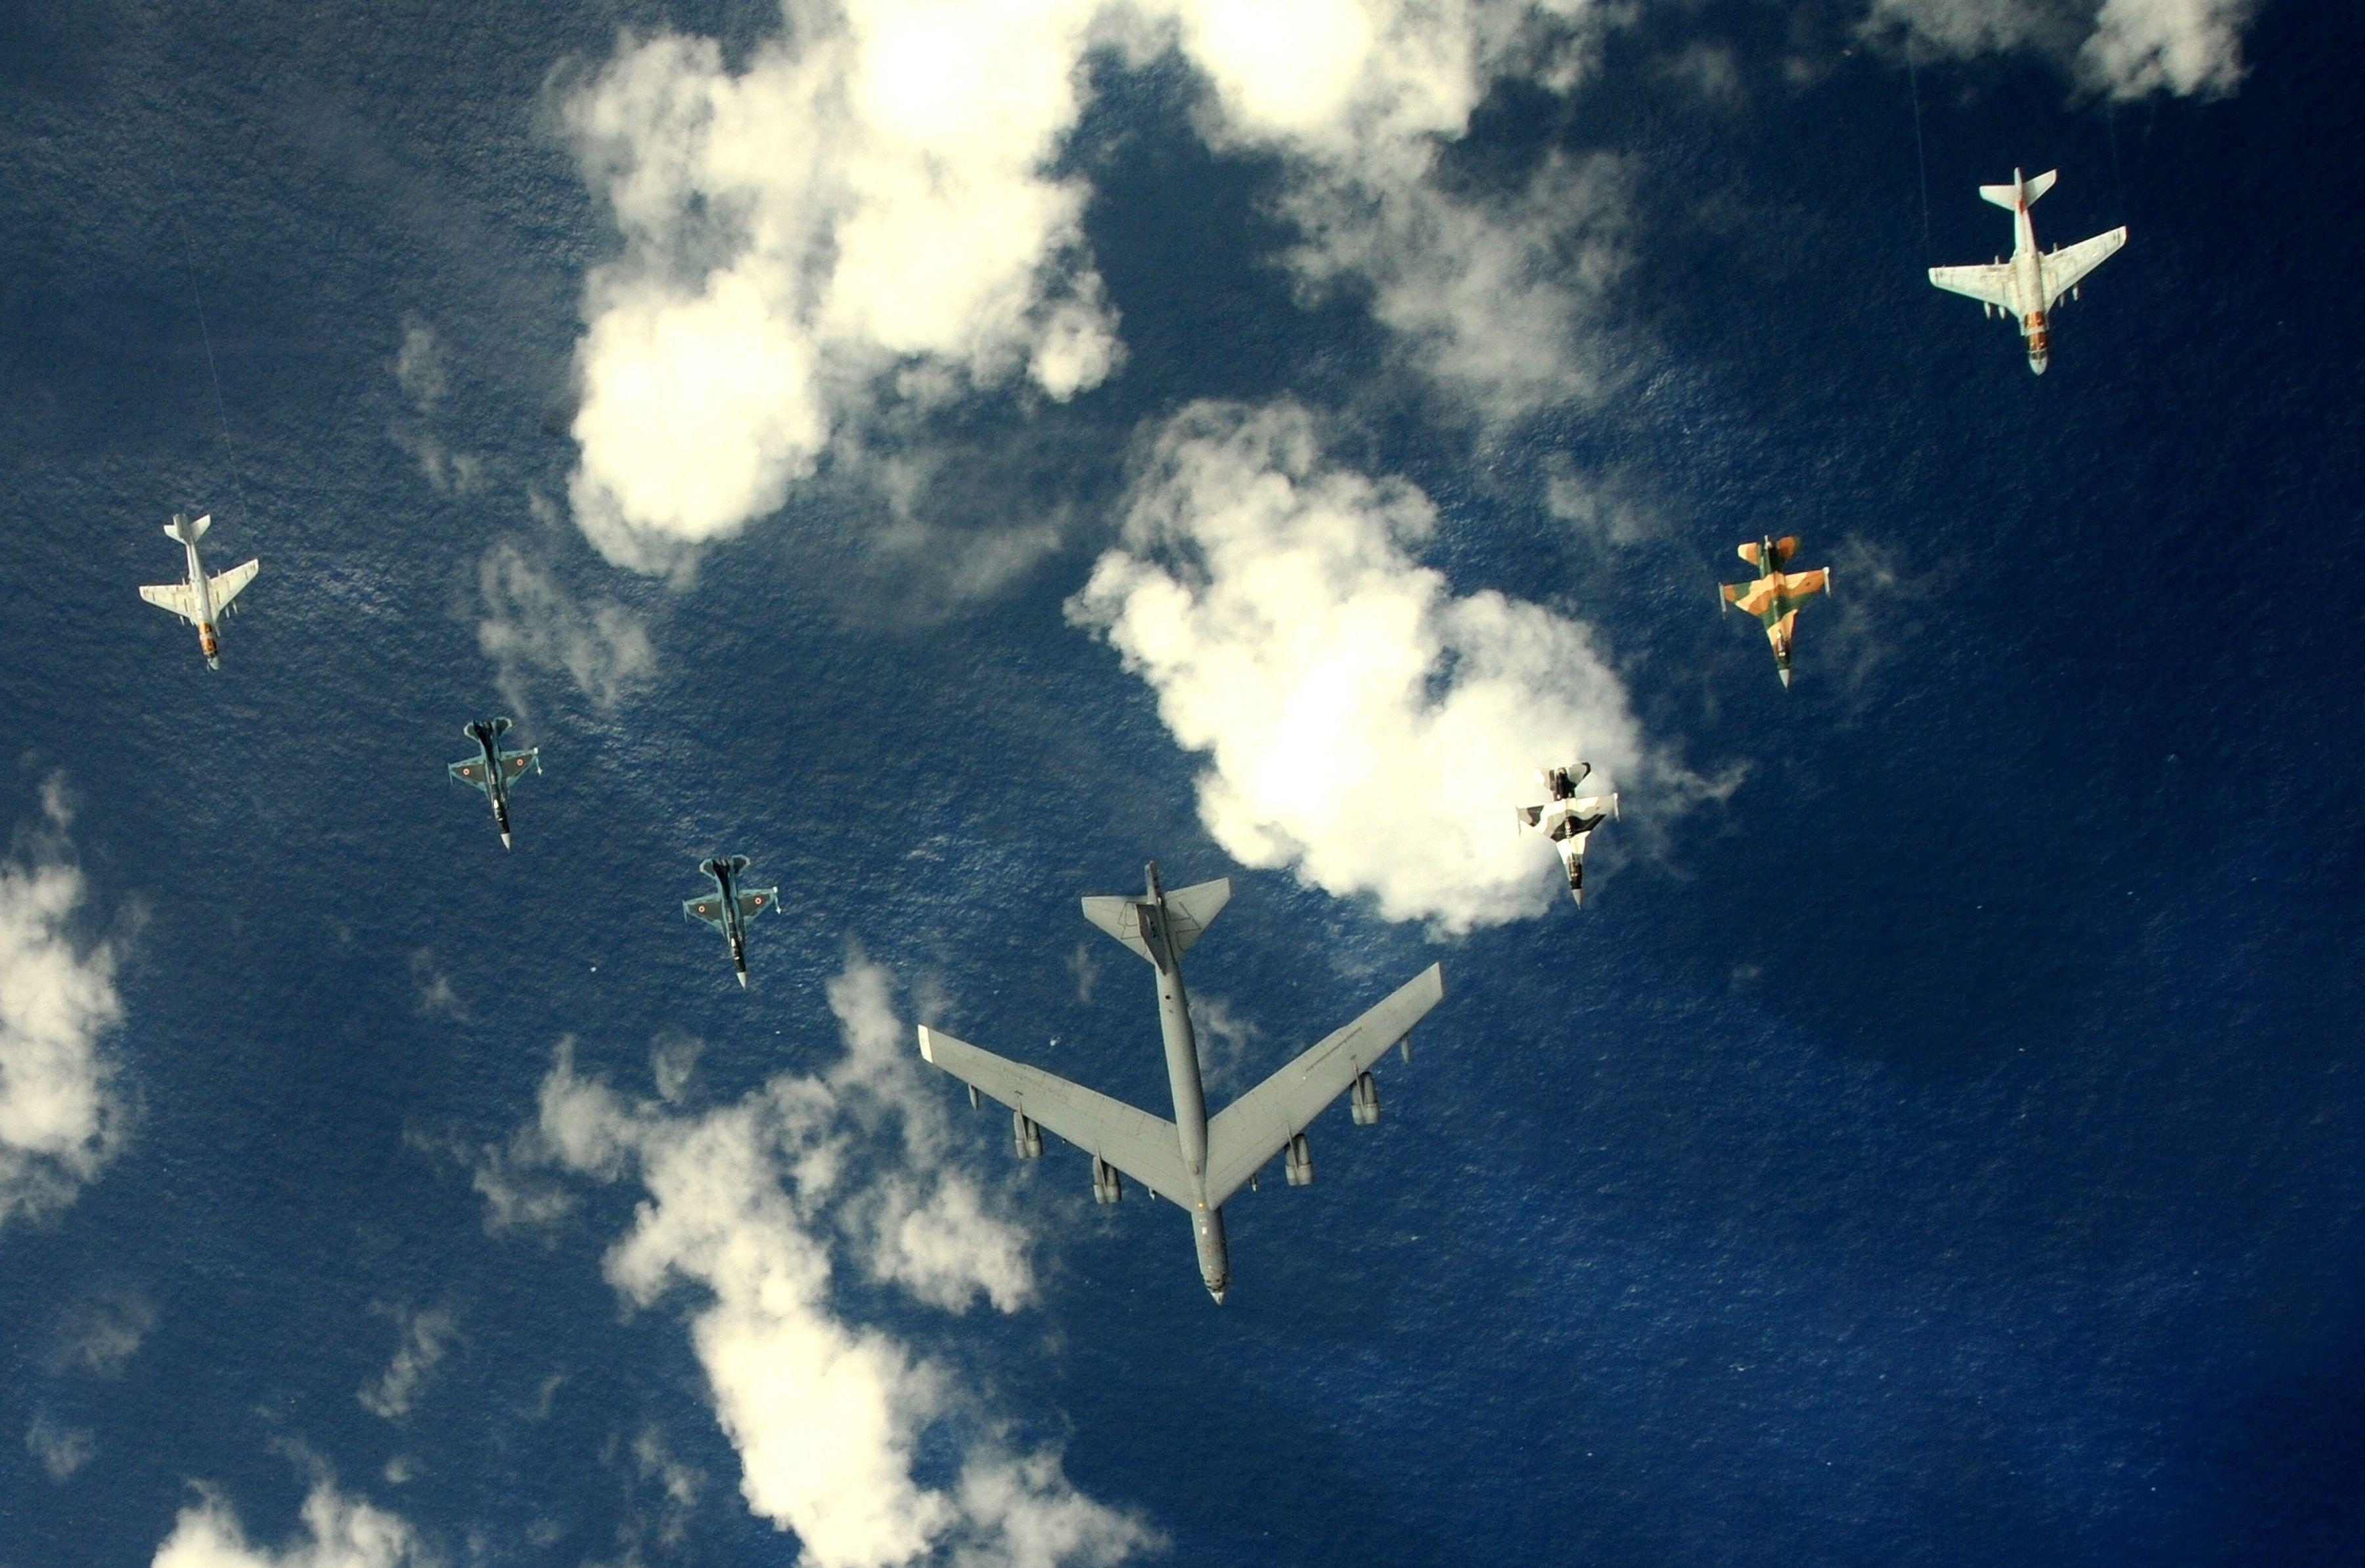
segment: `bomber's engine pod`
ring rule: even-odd
[[[1122,1174],[1115,1168],[1095,1154],[1093,1159],[1093,1193],[1096,1204],[1112,1204],[1120,1202],[1123,1195]]]
[[[1356,1077],[1351,1089],[1351,1110],[1353,1124],[1360,1126],[1373,1126],[1379,1121],[1380,1108],[1375,1083],[1369,1072],[1365,1071]]]
[[[1014,1142],[1018,1158],[1029,1159],[1040,1158],[1043,1148],[1039,1127],[1021,1111],[1013,1111]]]
[[[1294,1136],[1285,1149],[1284,1168],[1287,1185],[1303,1186],[1313,1184],[1314,1168],[1305,1134]]]

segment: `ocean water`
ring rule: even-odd
[[[1274,169],[1201,148],[1179,72],[1107,70],[1069,155],[1096,188],[1087,225],[1131,353],[1123,375],[1037,427],[1014,405],[972,411],[974,523],[1064,506],[1064,544],[992,597],[948,603],[934,562],[876,553],[864,498],[817,485],[672,589],[606,568],[558,513],[580,281],[614,243],[548,124],[553,84],[607,58],[621,26],[766,37],[768,6],[113,6],[0,18],[0,818],[30,820],[42,779],[63,775],[97,934],[120,948],[122,1148],[68,1209],[0,1237],[0,1564],[145,1563],[204,1482],[265,1542],[286,1537],[315,1466],[410,1520],[454,1562],[793,1562],[796,1541],[748,1510],[683,1327],[694,1292],[628,1314],[600,1270],[637,1189],[599,1186],[550,1234],[491,1236],[460,1158],[528,1124],[555,1051],[645,1094],[652,1041],[695,1036],[706,1104],[838,1051],[823,987],[856,950],[929,986],[946,1026],[1155,1107],[1163,1091],[1146,977],[1075,917],[1076,895],[1230,874],[1235,902],[1189,966],[1277,1061],[1434,958],[1449,989],[1371,1133],[1323,1123],[1316,1187],[1245,1194],[1230,1211],[1236,1291],[1211,1307],[1172,1214],[1093,1210],[1073,1150],[1013,1172],[1002,1118],[957,1116],[958,1154],[1037,1231],[1037,1303],[951,1316],[849,1280],[842,1309],[953,1365],[1093,1497],[1139,1511],[1189,1563],[2344,1563],[2365,1555],[2364,813],[2351,782],[2365,619],[2346,578],[2359,535],[2359,19],[2333,6],[2268,7],[2233,98],[2101,109],[2033,62],[1921,66],[1922,169],[1908,80],[1869,53],[1786,81],[1782,30],[1749,13],[1707,15],[1745,44],[1742,95],[1714,102],[1645,67],[1678,39],[1672,18],[1624,38],[1573,108],[1499,94],[1463,153],[1474,180],[1558,149],[1629,160],[1631,261],[1606,340],[1632,389],[1490,442],[1374,387],[1386,346],[1354,299],[1302,302],[1272,263]],[[1194,398],[1288,396],[1335,412],[1440,505],[1435,565],[1593,621],[1652,731],[1728,793],[1600,838],[1586,908],[1448,941],[1223,857],[1148,689],[1059,611],[1110,532],[1128,433]],[[519,789],[515,854],[441,771],[504,677],[476,644],[484,561],[505,542],[566,591],[646,617],[654,671],[610,706],[532,666],[506,677],[548,771]],[[2005,224],[1972,190],[2018,166],[2063,170],[2036,218],[2048,241],[2128,222],[2131,243],[2060,316],[2049,375],[1920,269],[1992,254]],[[1838,568],[1836,599],[1803,615],[1796,687],[1776,685],[1760,636],[1714,604],[1734,542],[1776,531]],[[264,559],[215,675],[129,586],[170,576],[174,509],[213,510],[212,560]],[[750,992],[674,912],[715,849],[749,853],[786,911],[757,930]],[[411,1308],[455,1319],[446,1364],[399,1421],[363,1408]],[[1553,519],[1540,496],[1557,462],[1615,483],[1653,521],[1629,537]],[[648,1430],[706,1481],[668,1540],[630,1449]],[[452,386],[422,421],[391,370],[408,319],[445,344]],[[62,1354],[81,1322],[145,1306],[144,1343],[106,1377]],[[93,1457],[62,1483],[19,1437],[41,1420],[89,1433]],[[481,488],[438,492],[412,450],[422,434],[482,459]]]

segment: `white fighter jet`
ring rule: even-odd
[[[2034,231],[2030,207],[2057,183],[2057,170],[2025,179],[2016,168],[2012,184],[1979,186],[1983,199],[2013,213],[2016,249],[2012,257],[1991,263],[1931,268],[1928,276],[1935,286],[1981,301],[1990,317],[2001,312],[2017,322],[2024,338],[2032,373],[2044,374],[2050,357],[2047,311],[2066,295],[2075,299],[2080,280],[2124,245],[2128,230],[2123,226],[2065,248],[2039,252]]]
[[[259,572],[259,560],[252,559],[219,575],[207,576],[197,543],[210,527],[210,514],[190,521],[177,512],[163,532],[185,546],[187,579],[177,584],[140,587],[140,598],[178,616],[197,628],[201,651],[209,668],[219,669],[216,621]]]
[[[1524,828],[1539,832],[1552,841],[1565,868],[1573,898],[1581,907],[1583,856],[1590,832],[1619,814],[1617,793],[1578,797],[1575,790],[1590,772],[1590,765],[1579,760],[1574,769],[1560,767],[1539,771],[1536,778],[1544,784],[1551,798],[1546,804],[1515,808],[1519,823]]]

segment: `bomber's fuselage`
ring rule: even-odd
[[[1207,1118],[1200,1063],[1183,980],[1169,938],[1164,900],[1153,876],[1139,911],[1142,939],[1153,955],[1161,1029],[1182,1164],[1191,1191],[1170,1194],[1190,1213],[1203,1282],[1219,1303],[1228,1285],[1227,1247],[1220,1209],[1206,1202]]]

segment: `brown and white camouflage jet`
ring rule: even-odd
[[[1781,681],[1786,688],[1789,685],[1796,613],[1804,601],[1827,590],[1831,577],[1828,566],[1795,573],[1782,571],[1799,544],[1796,536],[1765,537],[1759,542],[1740,544],[1738,555],[1763,574],[1748,583],[1721,585],[1722,601],[1755,617],[1766,632]]]

